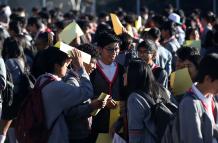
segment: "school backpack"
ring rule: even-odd
[[[44,108],[42,96],[42,89],[47,85],[56,79],[50,76],[46,76],[47,79],[42,83],[40,85],[40,78],[35,84],[34,88],[28,96],[21,108],[20,112],[18,112],[18,115],[15,121],[15,131],[16,137],[19,143],[47,143],[52,129],[55,122],[54,122],[52,126],[49,130],[46,125]]]
[[[159,98],[155,100],[151,97],[147,95],[145,95],[145,93],[141,91],[137,91],[137,93],[145,96],[143,96],[150,106],[151,108],[151,118],[154,122],[157,129],[156,132],[156,134],[152,136],[155,138],[155,139],[157,143],[161,143],[161,139],[163,135],[164,134],[168,124],[173,120],[174,120],[177,114],[178,109],[176,105],[169,101],[167,101],[161,98]]]
[[[14,62],[19,68],[21,74],[18,89],[17,93],[22,103],[22,101],[26,98],[26,94],[27,96],[29,92],[33,89],[35,81],[36,81],[34,77],[25,66],[24,70],[22,70],[20,63],[18,61],[14,60]]]
[[[6,86],[4,90],[2,92],[2,96],[3,104],[9,106],[11,106],[13,101],[13,94],[14,86],[12,76],[10,72],[6,69]]]
[[[175,118],[172,120],[170,122],[167,126],[165,131],[162,137],[161,142],[162,143],[182,143],[180,136],[180,127],[179,118],[180,120],[179,112],[177,112]],[[210,129],[210,127],[211,126],[202,124],[201,130],[204,141],[206,143],[212,142],[212,136],[210,138],[210,134],[212,135],[212,131],[218,133],[216,130]],[[191,91],[188,91],[183,95],[183,99],[189,97],[196,99],[197,97]],[[204,122],[207,117],[207,121],[208,120],[208,116],[206,115],[206,111],[204,112],[201,118],[201,122]],[[200,102],[197,104],[197,108],[204,110],[205,110],[203,106],[202,106]],[[208,137],[209,134],[209,139]]]

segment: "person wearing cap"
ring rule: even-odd
[[[158,28],[154,27],[155,28],[151,28],[148,32],[148,39],[150,39],[155,42],[157,49],[157,55],[155,61],[155,63],[161,67],[161,68],[165,69],[168,75],[170,75],[172,70],[172,54],[166,49],[161,45],[159,41],[161,37],[161,32]]]
[[[94,90],[94,99],[98,98],[101,93],[103,92],[110,95],[110,97],[105,108],[100,111],[97,115],[93,117],[92,129],[90,137],[90,143],[95,143],[97,139],[98,135],[98,133],[109,133],[110,130],[112,134],[117,127],[111,128],[109,127],[110,113],[110,109],[114,109],[118,106],[116,101],[121,101],[125,100],[125,98],[123,94],[123,88],[124,88],[123,84],[123,80],[124,68],[119,64],[115,62],[115,59],[119,52],[119,40],[115,35],[108,33],[103,32],[99,36],[97,40],[97,44],[99,48],[100,52],[100,57],[97,61],[96,68],[90,75],[90,77]]]
[[[183,29],[182,28],[182,24],[181,19],[179,15],[175,13],[171,13],[168,18],[170,20],[176,24],[176,31],[178,42],[181,44],[179,45],[183,45],[185,40],[185,33]]]
[[[154,62],[156,58],[157,49],[155,43],[153,41],[149,40],[145,40],[138,44],[140,45],[137,46],[138,56],[138,57],[145,61],[151,68],[155,78],[163,87],[167,88],[168,86],[168,75],[166,71],[162,68],[160,67]]]

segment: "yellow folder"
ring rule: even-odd
[[[111,96],[107,94],[102,92],[98,98],[98,100],[106,100],[104,101],[109,100],[107,99]],[[91,114],[92,116],[96,116],[101,109],[96,109],[98,110],[94,110]]]
[[[110,135],[107,133],[100,133],[98,136],[96,143],[112,143],[112,139]]]
[[[135,22],[135,27],[138,31],[142,26],[142,20],[141,16],[138,16],[138,18]]]
[[[122,34],[123,30],[123,26],[120,21],[116,14],[110,13],[112,14],[110,14],[113,26],[114,32],[117,34],[115,35],[119,35]]]
[[[184,46],[193,47],[195,47],[199,49],[200,51],[201,47],[201,41],[199,40],[186,40]]]
[[[184,93],[190,88],[191,88],[192,84],[193,84],[187,68],[183,68],[183,69],[178,70],[172,73],[170,79],[170,84],[172,88],[173,94],[176,95],[180,95]]]
[[[81,29],[77,23],[75,22],[73,22],[68,25],[60,32],[59,37],[61,41],[67,44],[69,44],[77,37],[84,35],[83,31]]]
[[[74,48],[75,47],[71,47],[71,46],[59,41],[59,43],[58,41],[55,45],[55,47],[60,48],[60,50],[64,52],[70,56],[72,55],[72,51]],[[91,59],[91,55],[79,50],[81,53],[82,58],[84,63],[89,64]]]

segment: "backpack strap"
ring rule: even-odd
[[[34,88],[38,90],[43,90],[41,89],[50,83],[50,82],[55,81],[55,78],[51,76],[44,76],[47,78],[40,86],[40,84],[42,77],[37,81]]]
[[[148,103],[151,107],[155,105],[156,103],[152,97],[148,96],[142,91],[134,91],[140,95],[142,95],[142,96]]]

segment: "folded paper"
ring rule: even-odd
[[[107,133],[99,133],[96,143],[112,143],[112,139],[110,135]]]
[[[55,47],[60,48],[60,50],[64,52],[70,56],[72,56],[72,50],[75,48],[64,43],[59,41],[59,43],[58,41],[55,45]],[[84,52],[79,50],[81,53],[82,58],[84,63],[89,64],[91,59],[91,55],[88,54]]]
[[[113,26],[114,32],[117,34],[115,35],[119,35],[122,34],[123,30],[123,26],[120,21],[116,14],[110,13],[112,14],[110,14]]]
[[[187,68],[182,69],[178,70],[177,70],[171,74],[170,81],[170,82],[172,89],[174,95],[180,95],[184,93],[190,88],[191,88],[192,84],[193,84]]]
[[[110,118],[109,123],[109,127],[112,127],[116,121],[117,121],[120,116],[120,110],[119,106],[120,108],[119,103],[120,102],[116,101],[117,107],[115,109],[111,109],[110,112]]]
[[[98,98],[98,100],[103,100],[105,101],[111,96],[107,94],[102,92]],[[96,109],[98,110],[94,110],[91,114],[92,116],[96,116],[101,109]]]
[[[186,40],[184,46],[191,47],[195,47],[199,49],[201,49],[201,41],[199,40]]]
[[[83,32],[77,23],[75,22],[73,22],[68,25],[60,32],[59,37],[61,41],[67,44],[69,44],[76,38],[85,34]]]

